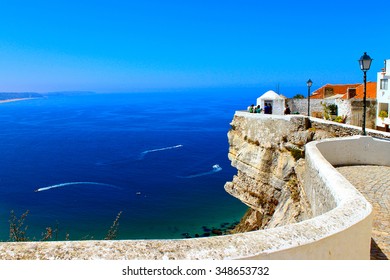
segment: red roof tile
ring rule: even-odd
[[[315,99],[323,99],[329,97],[331,97],[338,94],[343,94],[345,95],[341,98],[344,99],[348,99],[348,89],[356,89],[356,95],[352,97],[358,99],[363,99],[363,84],[338,84],[334,85],[330,84],[326,84],[320,88],[313,92],[313,93],[310,97],[310,98]],[[367,82],[366,95],[367,98],[371,98],[375,99],[376,97],[376,82]]]
[[[369,99],[376,99],[377,83],[375,82],[367,82],[366,85],[366,98]],[[363,99],[364,91],[364,86],[362,83],[360,86],[356,88],[356,96],[353,98],[359,99]]]

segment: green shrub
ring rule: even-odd
[[[378,116],[383,120],[381,121],[385,120],[383,119],[388,117],[388,115],[387,111],[381,110],[383,111],[380,111]]]
[[[9,232],[10,236],[10,241],[13,242],[18,242],[29,241],[29,239],[26,234],[27,228],[29,227],[24,225],[25,221],[26,218],[29,212],[28,210],[20,216],[20,218],[16,217],[16,216],[13,210],[12,210],[10,214],[9,225],[10,223],[10,228]]]
[[[36,240],[34,236],[31,240],[27,235],[28,226],[24,224],[29,212],[29,209],[18,218],[15,213],[12,209],[10,213],[9,223],[10,227],[9,228],[9,242],[21,242],[32,241]],[[117,215],[112,225],[105,236],[104,240],[112,240],[116,238],[118,233],[119,221],[122,211],[120,211]],[[56,241],[58,238],[58,223],[55,228],[47,227],[44,233],[42,233],[42,237],[39,241],[46,241],[53,240],[53,234]],[[94,238],[88,235],[81,240],[88,239],[92,239]],[[69,235],[70,234],[66,233],[65,240],[69,240]]]
[[[290,152],[291,154],[295,160],[296,161],[297,161],[301,158],[304,158],[304,152],[302,150],[295,148],[291,149]]]

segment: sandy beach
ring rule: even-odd
[[[14,98],[16,99],[12,99],[0,100],[0,103],[4,103],[13,102],[26,100],[35,99],[37,98]]]

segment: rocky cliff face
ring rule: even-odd
[[[230,147],[229,156],[233,166],[237,168],[238,172],[231,182],[226,183],[225,190],[233,196],[239,199],[250,207],[245,216],[233,232],[242,232],[275,227],[297,222],[311,217],[310,206],[307,201],[303,188],[304,172],[304,145],[310,141],[340,136],[340,131],[330,128],[326,125],[313,126],[309,119],[301,116],[282,117],[243,113],[237,112],[231,124],[231,129],[228,134]],[[356,134],[347,131],[347,135]]]

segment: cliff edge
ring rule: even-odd
[[[239,224],[232,233],[244,232],[275,227],[298,222],[313,217],[303,187],[305,159],[305,144],[311,141],[355,134],[351,132],[340,132],[326,125],[316,124],[314,127],[308,118],[301,116],[280,116],[243,113],[237,111],[231,123],[231,128],[228,134],[229,146],[229,158],[233,166],[237,168],[238,172],[234,177],[232,181],[225,184],[225,190],[230,194],[249,206],[249,209]]]

